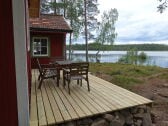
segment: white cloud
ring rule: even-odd
[[[99,0],[99,7],[101,11],[101,14],[104,10],[108,10],[111,8],[115,8],[119,11],[119,16],[118,20],[116,24],[116,30],[118,34],[117,41],[121,41],[121,43],[125,42],[126,43],[134,43],[132,42],[138,43],[136,42],[143,43],[164,43],[168,44],[168,10],[161,14],[157,11],[157,7],[159,3],[157,0]]]

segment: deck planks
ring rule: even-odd
[[[36,99],[37,101],[36,96],[36,91],[35,87],[36,79],[34,76],[32,79],[31,95],[31,106],[32,106],[34,107],[31,107],[30,112],[30,125],[33,126],[38,126],[38,119],[37,108],[37,104]],[[34,75],[34,72],[36,71],[32,70],[32,75]]]
[[[55,88],[51,85],[48,86],[50,87],[55,99],[60,110],[62,116],[64,120],[71,120],[71,117],[69,113],[67,108],[65,106],[63,102],[59,96],[59,95],[55,90]]]
[[[67,87],[63,88],[62,83],[62,79],[60,82],[60,86],[58,87],[57,88],[55,80],[49,79],[44,81],[42,85],[41,90],[37,89],[39,81],[37,80],[38,76],[38,71],[36,70],[32,70],[32,86],[31,95],[30,118],[30,126],[41,126],[57,124],[63,123],[69,121],[97,115],[127,108],[139,105],[152,103],[152,101],[145,98],[115,85],[111,83],[89,74],[89,79],[91,91],[89,93],[87,90],[87,86],[85,81],[83,81],[83,84],[81,88],[81,86],[76,84],[76,82],[72,82],[70,86],[71,93],[69,96],[68,92]]]
[[[116,93],[124,96],[124,97],[134,101],[135,102],[139,103],[140,105],[141,103],[147,101],[145,102],[149,102],[149,99],[143,97],[127,90],[123,88],[117,86],[113,84],[111,86],[111,83],[99,78],[92,75],[90,75],[91,77],[91,79],[97,80],[96,83],[101,85],[109,89],[109,88],[116,92],[118,92]],[[103,82],[105,85],[102,85]]]
[[[56,122],[63,122],[63,118],[61,114],[60,110],[56,102],[51,90],[49,86],[47,85],[45,85],[46,90],[48,95],[48,98],[50,102],[51,107],[53,111],[53,114],[55,118]]]
[[[56,122],[54,116],[51,105],[50,106],[50,102],[48,98],[46,90],[48,89],[45,88],[41,88],[42,92],[43,101],[46,115],[46,119],[49,125],[50,124],[54,124]],[[44,86],[46,86],[45,84]]]
[[[78,117],[77,113],[76,112],[72,106],[69,102],[67,98],[65,96],[59,89],[60,88],[55,88],[56,91],[63,102],[63,103],[67,110],[72,119],[77,119]]]

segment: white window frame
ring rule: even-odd
[[[48,37],[33,37],[32,40],[32,53],[33,57],[40,57],[49,56],[49,42]],[[40,43],[41,41],[41,39],[46,39],[47,41],[47,54],[34,54],[34,47],[35,49],[34,44],[35,40],[34,42],[35,39],[40,39]]]

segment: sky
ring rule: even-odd
[[[137,44],[148,43],[167,44],[168,46],[168,9],[161,14],[157,11],[157,7],[159,4],[158,0],[98,0],[100,12],[100,16],[103,12],[103,11],[107,11],[112,8],[116,8],[118,10],[119,14],[118,20],[116,23],[116,31],[118,35],[114,43],[115,44]]]

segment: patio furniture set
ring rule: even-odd
[[[69,95],[70,93],[70,85],[72,81],[72,80],[76,80],[78,85],[82,86],[82,80],[85,80],[87,83],[88,91],[90,91],[89,81],[88,76],[89,63],[87,62],[75,62],[68,60],[59,60],[53,61],[48,64],[40,64],[40,63],[37,57],[37,60],[36,58],[38,66],[39,74],[38,78],[39,82],[38,89],[40,89],[43,82],[43,80],[48,79],[55,79],[55,77],[57,81],[57,85],[59,88],[60,72],[61,70],[63,74],[62,76],[63,78],[63,85],[64,89],[67,83],[68,91]]]

